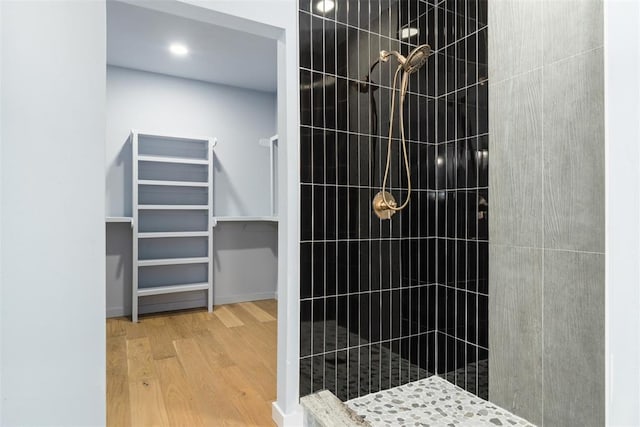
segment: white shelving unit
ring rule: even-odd
[[[133,225],[133,218],[131,217],[115,217],[107,216],[105,220],[106,223],[130,223],[132,227]]]
[[[272,216],[222,216],[218,217],[212,217],[213,225],[214,228],[219,222],[273,222],[277,223],[279,218]]]
[[[277,168],[277,154],[276,150],[278,145],[278,135],[274,135],[269,139],[270,159],[270,200],[271,214],[275,217],[277,214],[276,186]]]
[[[133,218],[106,219],[110,222],[132,222],[133,231],[132,322],[138,322],[139,297],[207,290],[207,309],[212,312],[213,296],[212,229],[214,222],[212,215],[213,196],[212,187],[212,164],[213,148],[217,141],[213,138],[158,134],[133,130],[131,134],[133,160],[132,183]],[[206,273],[194,280],[194,271],[185,270],[196,265],[204,265],[206,269],[197,270],[195,276]],[[195,246],[201,253],[193,254]],[[184,244],[188,240],[191,246]],[[184,280],[179,279],[184,274]]]
[[[278,135],[275,135],[269,138],[264,138],[259,140],[259,145],[269,148],[269,174],[270,208],[270,212],[273,217],[277,217],[277,202],[276,198],[277,174],[277,161]]]
[[[138,238],[142,239],[157,238],[177,238],[184,237],[182,238],[193,237],[207,237],[210,233],[207,231],[198,231],[196,232],[154,232],[138,233]]]

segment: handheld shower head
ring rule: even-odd
[[[395,56],[399,63],[394,75],[392,88],[391,111],[389,124],[387,158],[383,180],[382,189],[374,198],[372,205],[374,211],[379,218],[384,219],[390,219],[393,214],[403,209],[408,205],[411,194],[411,177],[405,137],[403,117],[403,106],[408,87],[409,75],[419,70],[426,62],[431,52],[431,48],[428,44],[424,44],[417,47],[408,54],[406,58],[397,51],[381,51],[379,61],[382,62],[388,62],[391,55]],[[407,181],[407,196],[404,202],[399,206],[391,194],[386,191],[386,187],[391,161],[391,155],[394,111],[395,107],[396,86],[398,74],[402,71],[402,81],[400,87],[400,108],[399,113],[401,141]]]
[[[389,52],[384,50],[380,52],[380,60],[387,63],[391,55],[395,56],[398,61],[402,66],[404,71],[410,74],[415,72],[425,64],[431,52],[431,47],[427,44],[423,44],[411,51],[406,58],[397,51],[393,51]]]
[[[426,62],[431,52],[431,47],[427,44],[419,46],[409,53],[403,65],[405,72],[409,73],[409,74],[413,73],[422,67]]]

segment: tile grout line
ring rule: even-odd
[[[348,136],[356,136],[366,138],[377,138],[387,140],[389,135],[373,134],[341,129],[336,127],[317,126],[312,124],[307,124],[301,123],[299,127],[312,131],[314,130],[339,134],[345,134]],[[415,140],[408,138],[405,139],[407,143],[419,145],[436,146],[441,146],[471,139],[476,139],[489,136],[489,132],[481,132],[474,134],[465,136],[457,139],[432,142],[427,141]],[[400,142],[402,138],[396,137],[392,137],[392,142]],[[468,88],[462,88],[454,91],[449,94],[450,95],[454,94]],[[349,144],[358,144],[354,142],[349,142]],[[466,103],[465,106],[469,106]]]
[[[326,343],[327,335],[326,324],[327,308],[327,298],[323,298],[323,320],[322,324],[323,332],[322,342],[323,354],[326,350]],[[322,41],[323,53],[322,58],[323,70],[326,69],[326,60],[325,56],[326,48],[326,26],[327,20],[322,20]],[[327,296],[327,283],[326,252],[326,245],[322,245],[323,257],[323,279],[324,295]],[[327,172],[326,133],[322,135],[323,145],[323,154],[324,168],[323,172],[324,176],[324,182],[327,182]],[[326,388],[326,366],[323,355],[322,360],[322,380],[323,388]],[[323,195],[322,206],[325,218],[326,214],[327,187],[323,187]],[[326,98],[323,93],[323,123],[327,124],[327,119]],[[323,218],[324,232],[325,240],[327,233],[327,224],[325,219]]]
[[[516,73],[504,78],[496,80],[489,80],[491,86],[495,85],[502,84],[508,81],[525,75],[537,71],[541,71],[545,67],[555,65],[560,62],[574,58],[580,56],[591,53],[600,49],[604,49],[603,45],[595,47],[558,59],[547,64],[543,61],[542,65],[523,71]]]
[[[479,344],[480,326],[479,318],[480,298],[476,293],[475,298],[476,309],[475,314],[476,327],[475,336],[475,342]],[[476,252],[476,277],[480,278],[480,260],[479,249]],[[476,59],[479,59],[479,46],[480,42],[477,38],[475,49],[476,55]],[[476,111],[476,129],[480,130],[480,120],[478,111]],[[478,233],[479,227],[479,219],[476,213],[475,223],[476,233]],[[480,172],[479,167],[476,171],[476,182],[479,182]],[[477,374],[476,377],[476,390],[479,394],[479,382]],[[479,77],[479,70],[477,66],[475,70],[476,74],[476,81]],[[477,204],[479,204],[479,193],[476,189]],[[475,6],[476,11],[475,15],[478,16],[478,2]],[[478,359],[478,351],[476,351],[476,364]],[[487,74],[488,72],[488,63],[487,65]],[[487,54],[489,53],[487,47]],[[487,305],[488,303],[488,297],[487,299]]]
[[[545,158],[544,152],[545,144],[544,132],[545,126],[544,116],[545,110],[544,101],[545,103],[544,79],[545,63],[544,65],[545,51],[543,48],[541,55],[542,61],[542,67],[540,68],[541,78],[541,103],[542,107],[541,116],[541,181],[542,194],[541,201],[542,210],[541,219],[542,223],[541,232],[542,251],[541,256],[541,324],[541,401],[540,403],[541,407],[541,427],[544,427],[544,380],[545,376],[544,355],[544,351],[545,345],[544,341],[545,331],[544,313],[545,303],[544,299],[545,281],[545,252],[544,248],[546,244],[545,239]],[[544,2],[540,5],[541,11],[541,16],[544,16]],[[544,45],[544,24],[541,29],[543,43]]]
[[[340,216],[339,214],[340,208],[339,203],[338,188],[336,188],[336,197],[335,216],[336,220],[335,229],[335,236],[338,237],[340,228],[339,221]],[[338,318],[339,306],[337,296],[335,299],[335,335],[336,337],[334,345],[336,350],[338,350]],[[337,34],[337,26],[335,26],[334,41],[334,66],[337,74],[339,65],[338,62],[338,52],[337,45],[338,41]],[[336,183],[339,181],[338,176],[339,172],[339,144],[336,138],[335,145],[335,177]],[[335,291],[338,295],[338,269],[339,261],[338,246],[336,243],[335,252]],[[334,378],[334,383],[337,389],[338,382],[337,353],[335,353],[336,355]],[[334,122],[338,124],[338,110],[337,107],[334,111]],[[336,87],[336,104],[338,101],[338,91]],[[326,323],[326,313],[325,315],[325,325]]]
[[[605,255],[605,252],[601,252],[587,251],[574,249],[552,248],[546,248],[542,246],[530,246],[514,245],[506,243],[490,243],[491,246],[503,247],[504,248],[527,249],[534,249],[546,251],[551,252],[564,252],[584,254],[599,255]],[[486,241],[480,240],[476,240],[479,242],[484,242]]]

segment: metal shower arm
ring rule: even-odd
[[[383,62],[388,62],[390,56],[395,56],[400,64],[404,64],[406,62],[406,58],[396,51],[391,51],[391,52],[383,50],[380,53],[380,60]]]

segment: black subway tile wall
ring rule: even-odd
[[[301,0],[299,4],[300,46],[301,159],[300,396],[328,388],[343,401],[412,381],[436,373],[484,398],[488,396],[487,372],[488,366],[488,105],[486,0],[345,0],[341,1]],[[382,185],[387,149],[395,59],[373,66],[382,50],[399,51],[404,55],[425,42],[435,51],[419,71],[411,75],[403,113],[413,192],[408,207],[388,220],[380,221],[371,210],[371,201]],[[401,202],[408,196],[402,158],[398,113],[395,109],[389,190]],[[336,6],[322,13],[330,3]]]

